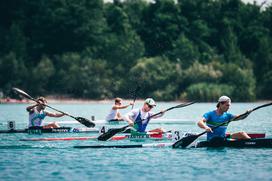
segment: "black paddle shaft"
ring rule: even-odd
[[[134,104],[137,98],[137,93],[139,92],[140,88],[140,87],[138,84],[134,92],[133,100],[133,104],[131,109],[135,108],[134,107]]]
[[[184,103],[180,104],[169,108],[164,111],[165,112],[169,111],[173,109],[178,108],[185,107],[195,103],[197,102],[192,101],[194,102]],[[157,113],[152,115],[147,118],[142,120],[142,121],[148,119],[152,118],[163,113],[164,112],[159,112]]]

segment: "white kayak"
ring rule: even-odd
[[[167,118],[169,119],[151,119],[149,123],[150,124],[181,124],[190,125],[195,124],[195,121],[182,119],[171,119]],[[105,120],[92,120],[96,125],[115,124],[127,124],[127,122],[125,121],[113,121],[109,122]],[[74,124],[78,123],[78,121],[72,120],[65,120],[63,121],[58,121],[59,124]],[[49,122],[45,122],[45,124],[47,123],[51,123]]]

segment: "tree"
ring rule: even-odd
[[[137,77],[139,83],[141,83],[142,92],[144,93],[143,97],[151,96],[157,99],[162,100],[170,100],[174,99],[178,97],[178,82],[181,78],[182,72],[181,67],[176,64],[170,62],[167,58],[163,57],[155,57],[153,58],[143,58],[137,61],[137,64],[131,68],[130,72],[132,77]],[[135,82],[128,82],[127,87],[135,86]]]
[[[48,57],[44,56],[37,65],[32,70],[31,77],[30,75],[29,79],[32,83],[29,87],[29,89],[33,91],[31,92],[35,95],[42,95],[47,94],[50,87],[48,87],[49,82],[51,78],[54,74],[55,73],[55,69],[53,64],[51,60]]]
[[[94,51],[100,48],[103,38],[103,33],[105,26],[105,20],[103,17],[103,0],[66,0],[68,1],[56,0],[48,2],[40,0],[36,1],[27,1],[26,15],[31,14],[26,20],[26,30],[30,39],[31,44],[30,47],[31,57],[37,60],[44,54],[52,55],[55,54],[61,54],[66,52],[79,51],[79,52],[89,47]]]
[[[0,58],[0,75],[1,73],[0,80],[0,89],[2,89],[4,93],[9,93],[12,87],[16,86],[19,87],[23,87],[26,85],[27,77],[27,70],[22,60],[17,58],[16,56],[17,55],[12,52]]]
[[[140,33],[141,37],[145,43],[146,51],[146,56],[157,56],[164,55],[165,52],[172,49],[174,42],[183,31],[187,23],[185,18],[179,16],[179,9],[175,4],[173,0],[157,0],[153,3],[151,3],[144,13],[143,17],[143,21],[144,27]]]
[[[112,67],[112,69],[119,73],[122,78],[127,73],[126,69],[128,69],[133,66],[137,59],[141,57],[144,53],[144,47],[143,43],[137,33],[133,30],[126,13],[122,8],[115,4],[109,4],[106,10],[106,17],[108,24],[108,33],[104,35],[106,36],[106,41],[103,46],[103,50],[99,53],[101,53],[100,57],[108,61],[108,62]]]
[[[51,80],[51,84],[54,92],[57,93],[64,93],[73,97],[79,97],[86,98],[99,99],[108,98],[112,96],[111,85],[112,81],[107,77],[111,77],[111,71],[107,67],[106,61],[100,60],[95,60],[90,57],[86,57],[76,53],[68,53],[61,56],[58,56],[55,61],[57,61],[56,68],[57,72]]]
[[[189,40],[182,34],[175,42],[173,45],[173,49],[167,53],[170,60],[180,63],[182,67],[186,69],[186,68],[190,67],[192,63],[199,59],[199,54],[197,46],[195,46],[195,44]]]

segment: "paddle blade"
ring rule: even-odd
[[[76,120],[87,127],[95,127],[95,123],[94,123],[87,119],[82,117],[75,117]]]
[[[116,134],[120,132],[121,132],[125,131],[127,127],[128,127],[130,126],[125,126],[121,128],[114,128],[110,129],[105,133],[99,136],[97,139],[101,141],[106,141],[108,140]]]
[[[189,136],[181,138],[181,139],[176,142],[172,145],[172,148],[185,148],[193,142],[200,136],[198,135],[189,135]]]
[[[35,98],[33,98],[28,94],[22,90],[18,88],[14,88],[16,87],[12,88],[12,89],[15,93],[20,95],[28,99],[36,101],[33,99]]]

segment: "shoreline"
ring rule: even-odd
[[[50,96],[46,98],[49,104],[51,103],[70,104],[81,104],[98,103],[102,103],[106,104],[110,103],[114,103],[114,99],[106,99],[100,100],[86,99],[68,98],[54,98]],[[0,100],[0,104],[33,104],[34,102],[34,101],[26,99],[18,100],[20,99],[3,98],[1,99]],[[257,101],[249,102],[233,102],[236,103],[256,103],[267,102],[271,102],[272,100],[255,100]],[[155,101],[158,102],[188,102],[190,101],[178,100],[175,100],[171,101]],[[123,102],[126,103],[133,102],[133,100],[131,99],[123,99]],[[144,99],[137,99],[136,102],[144,102]],[[213,102],[195,102],[198,103],[215,103]]]
[[[105,99],[101,100],[85,99],[67,98],[59,98],[45,97],[47,101],[49,104],[52,103],[69,104],[80,104],[97,103],[114,103],[114,99]],[[33,104],[34,102],[34,101],[26,99],[18,100],[20,99],[3,98],[4,99],[0,99],[0,104]],[[133,100],[131,99],[123,99],[123,102],[127,103],[128,102],[133,102]],[[137,99],[137,102],[142,102],[145,100],[141,99]]]

